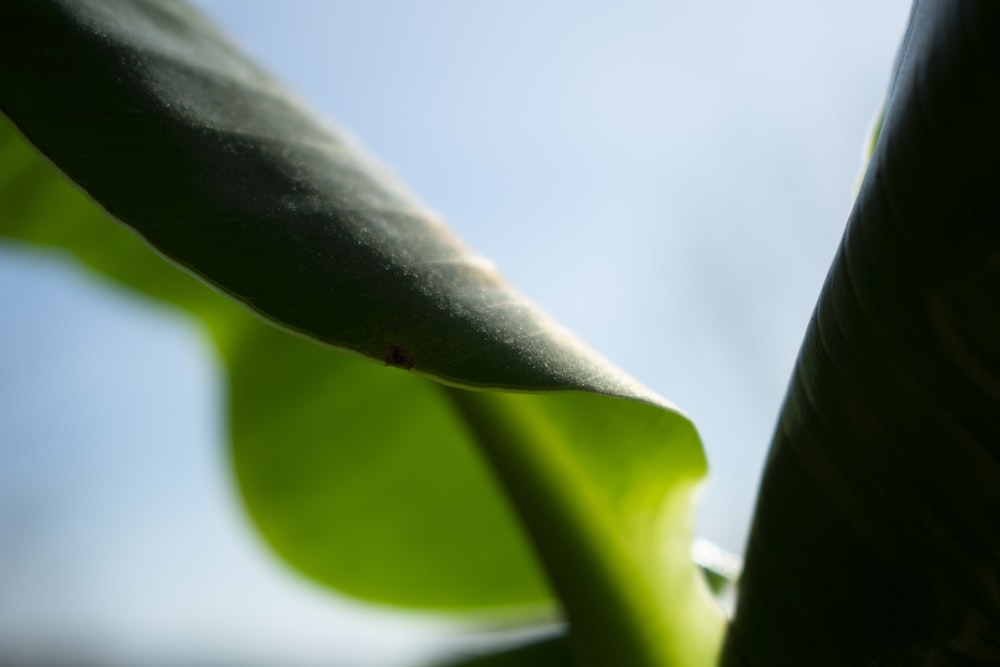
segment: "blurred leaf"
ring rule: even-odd
[[[189,310],[206,323],[229,367],[233,457],[241,490],[254,521],[275,550],[309,577],[354,595],[391,604],[455,610],[525,608],[550,599],[542,578],[493,480],[494,473],[527,531],[570,619],[575,649],[587,665],[697,665],[714,661],[723,622],[689,557],[695,493],[706,470],[698,435],[686,417],[593,354],[517,294],[349,140],[311,118],[283,88],[246,60],[198,16],[178,2],[23,1],[0,7],[0,107],[27,138],[98,203],[173,261],[287,330],[375,359],[373,363],[271,328],[184,274],[155,261],[135,235],[113,225],[21,143],[9,127],[3,131],[0,173],[0,221],[5,235],[66,248],[101,272],[134,288]],[[487,387],[537,393],[466,391]]]
[[[735,620],[727,642],[725,663],[732,665],[1000,665],[1000,266],[1000,4],[991,2],[917,2],[900,52],[877,145],[847,229],[805,339],[783,409],[758,502]]]

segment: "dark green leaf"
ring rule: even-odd
[[[247,61],[198,16],[177,2],[23,0],[0,7],[0,107],[27,138],[99,204],[173,261],[283,328],[370,358],[334,351],[266,325],[184,274],[155,261],[134,235],[105,222],[99,212],[5,130],[0,175],[0,222],[6,235],[65,247],[110,277],[188,310],[205,321],[229,367],[234,461],[247,507],[268,541],[286,560],[319,582],[380,602],[443,609],[537,608],[550,595],[490,472],[505,490],[569,616],[577,649],[591,665],[709,664],[716,652],[723,623],[689,557],[694,498],[706,466],[697,434],[687,418],[591,353],[517,294],[352,143],[308,115],[276,82]],[[468,391],[487,388],[551,393]]]
[[[277,330],[158,257],[133,234],[110,220],[17,137],[6,121],[0,120],[0,234],[68,249],[94,269],[130,287],[194,313],[208,326],[229,372],[229,404],[234,463],[255,520],[275,549],[313,578],[360,597],[393,604],[457,609],[542,604],[549,595],[519,530],[446,398],[435,384]],[[326,514],[320,526],[303,526],[298,537],[286,533],[307,520],[310,503]]]
[[[1000,663],[1000,190],[1000,3],[920,1],[915,5],[893,79],[881,132],[848,227],[806,336],[781,417],[759,498],[736,617],[726,648],[727,665],[983,665]]]

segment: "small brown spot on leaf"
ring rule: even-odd
[[[384,360],[387,366],[393,366],[407,370],[411,370],[414,365],[414,359],[411,353],[404,346],[398,345],[391,345]]]

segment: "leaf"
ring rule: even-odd
[[[781,415],[756,510],[736,616],[727,643],[725,665],[983,665],[1000,663],[1000,320],[1000,32],[1000,4],[985,2],[916,2],[899,56],[877,145],[843,239],[807,333]]]
[[[434,384],[282,332],[155,256],[136,235],[111,221],[18,138],[5,120],[0,135],[0,234],[67,249],[101,273],[142,292],[192,312],[205,323],[225,361],[229,377],[229,405],[234,464],[254,519],[277,551],[315,579],[362,598],[400,605],[453,609],[537,605],[549,596],[520,532],[448,402]],[[286,503],[295,497],[280,489],[289,483],[330,514],[337,527],[283,539],[281,523],[295,521],[297,508]],[[430,529],[453,537],[445,544]],[[336,477],[348,474],[352,487]],[[413,475],[415,465],[423,468],[421,475]]]
[[[698,665],[714,662],[723,622],[689,557],[695,495],[706,470],[698,435],[686,417],[593,354],[515,292],[351,141],[309,116],[285,90],[245,59],[194,12],[175,2],[6,2],[0,12],[0,108],[32,143],[100,205],[166,257],[213,286],[215,292],[152,258],[137,237],[100,219],[102,215],[5,129],[0,177],[0,222],[6,235],[66,248],[111,278],[198,315],[213,336],[229,370],[233,457],[241,491],[254,521],[275,551],[311,578],[354,595],[386,603],[447,610],[537,609],[551,595],[506,502],[514,507],[571,622],[573,646],[585,664]],[[268,326],[218,295],[220,291],[285,329],[359,355],[344,354]]]

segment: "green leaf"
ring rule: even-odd
[[[196,314],[211,332],[229,371],[233,459],[246,506],[269,544],[291,564],[318,582],[378,602],[446,610],[534,609],[551,598],[533,550],[572,623],[571,640],[583,664],[700,665],[714,662],[723,622],[689,556],[694,500],[706,467],[698,436],[686,417],[593,354],[517,294],[351,142],[307,114],[284,89],[239,54],[196,14],[177,2],[23,1],[0,8],[0,108],[32,143],[103,208],[188,273],[158,262],[135,234],[114,225],[5,128],[0,145],[0,226],[4,235],[66,248],[109,277]],[[220,291],[284,329],[271,328],[221,296]],[[529,547],[509,505],[532,540]],[[314,340],[358,353],[335,352]],[[189,273],[214,286],[206,290]]]
[[[256,522],[276,550],[311,577],[358,597],[399,605],[452,609],[538,605],[548,598],[547,589],[516,524],[454,412],[436,384],[278,330],[155,255],[136,235],[111,221],[28,146],[0,118],[0,234],[69,250],[92,268],[129,287],[192,312],[207,324],[228,369],[231,442],[240,485]],[[308,519],[309,505],[329,514],[320,526],[303,526],[299,536],[285,534]],[[288,505],[298,497],[302,506]]]
[[[755,515],[736,616],[726,645],[726,665],[985,665],[1000,662],[1000,290],[1000,4],[988,2],[916,2],[900,53],[879,138],[846,232],[807,333],[778,426]]]

